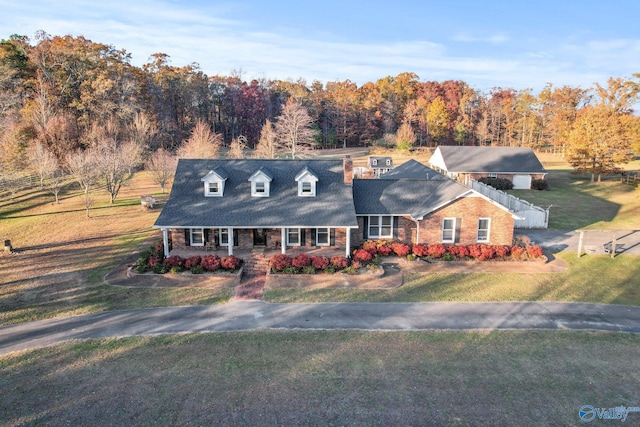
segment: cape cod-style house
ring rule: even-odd
[[[235,249],[278,248],[283,253],[307,248],[326,247],[343,250],[348,257],[353,248],[367,239],[395,239],[410,243],[462,243],[511,244],[516,214],[477,192],[413,160],[381,175],[379,179],[353,179],[353,162],[348,156],[343,160],[180,159],[169,198],[153,227],[162,230],[166,254],[173,248],[225,248],[231,256]]]

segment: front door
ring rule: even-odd
[[[266,246],[267,240],[267,231],[264,229],[254,229],[253,232],[253,245],[256,246]]]

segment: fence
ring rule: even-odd
[[[525,219],[521,220],[515,220],[514,228],[522,228],[531,229],[533,228],[544,229],[548,228],[549,209],[543,209],[517,197],[506,193],[472,179],[469,182],[471,188],[499,203]]]
[[[621,178],[621,182],[632,185],[636,185],[640,184],[640,175],[637,173],[626,173],[628,174],[623,174]]]

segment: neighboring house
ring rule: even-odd
[[[384,157],[380,156],[372,156],[368,158],[368,166],[371,173],[374,178],[376,178],[383,174],[388,172],[393,169],[393,158],[385,156]]]
[[[308,246],[327,246],[345,249],[345,256],[350,254],[350,230],[357,228],[351,184],[352,176],[352,159],[340,160],[279,160],[235,159],[203,160],[179,159],[170,196],[154,225],[163,231],[165,253],[169,253],[169,239],[173,248],[188,247],[226,247],[231,256],[234,248],[249,249],[256,247],[280,248],[284,254],[287,248],[296,248]]]
[[[438,146],[429,161],[430,165],[450,177],[458,180],[467,186],[470,179],[478,180],[484,177],[505,178],[513,182],[514,189],[530,189],[532,180],[537,179],[544,179],[547,173],[535,154],[530,148],[512,147],[468,146]]]
[[[505,207],[417,162],[412,160],[375,179],[353,179],[353,162],[348,156],[343,160],[276,160],[240,159],[200,160],[180,159],[169,199],[153,227],[162,230],[166,254],[170,252],[169,241],[173,248],[198,247],[203,249],[224,247],[231,255],[235,249],[251,249],[255,247],[279,248],[283,254],[289,249],[329,247],[343,250],[348,257],[352,248],[367,239],[395,239],[410,243],[461,243],[512,244],[514,220],[519,217]]]

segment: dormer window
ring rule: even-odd
[[[248,179],[251,183],[251,193],[252,197],[269,197],[270,193],[270,184],[272,180],[273,176],[269,170],[265,168],[261,168],[256,172]]]
[[[391,160],[389,159],[386,160],[386,165],[389,166],[391,165]]]
[[[204,184],[204,195],[207,197],[222,197],[224,192],[224,185],[228,176],[225,170],[221,167],[217,167],[209,172],[206,176],[201,179]]]
[[[317,174],[313,170],[308,167],[306,167],[296,175],[295,179],[298,183],[298,197],[316,197],[316,187],[318,179]]]
[[[377,164],[377,159],[372,159],[372,165],[376,166]]]

